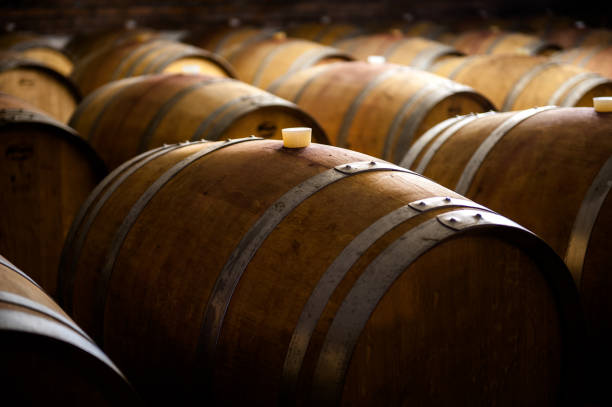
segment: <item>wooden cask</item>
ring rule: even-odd
[[[67,77],[70,75],[74,65],[69,55],[55,44],[50,38],[31,33],[21,32],[16,32],[12,33],[7,33],[0,35],[0,50],[18,52],[26,58],[39,62],[53,69]]]
[[[51,295],[55,295],[59,260],[64,240],[73,219],[81,204],[99,181],[106,175],[104,165],[90,147],[78,136],[74,130],[43,113],[31,105],[9,95],[0,93],[0,149],[2,156],[0,163],[0,211],[4,214],[0,219],[0,252],[8,256],[45,288]]]
[[[140,405],[139,400],[123,375],[85,332],[72,321],[56,303],[28,276],[0,255],[0,355],[2,362],[1,378],[3,405],[70,405],[106,406],[129,405]]]
[[[314,22],[297,24],[287,26],[284,30],[289,37],[293,37],[300,38],[320,43],[326,45],[333,45],[338,41],[360,35],[364,32],[359,26],[349,23],[330,23],[322,22],[320,23]]]
[[[557,53],[552,58],[553,60],[578,66],[580,67],[604,76],[608,78],[612,78],[612,44],[607,45],[600,45],[581,47],[575,48]]]
[[[145,153],[112,172],[89,198],[66,241],[60,279],[65,307],[98,341],[145,397],[157,401],[204,393],[213,404],[236,405],[314,404],[323,405],[510,405],[571,403],[573,391],[581,389],[578,382],[582,326],[575,287],[562,261],[539,238],[514,223],[417,174],[357,152],[318,144],[299,149],[285,149],[280,141],[250,138],[219,142],[199,142],[165,146]]]
[[[550,30],[543,36],[549,41],[558,44],[564,49],[569,49],[579,47],[583,47],[605,45],[612,43],[612,30],[605,28],[591,28],[580,25],[575,25],[571,27],[562,27]]]
[[[270,86],[269,91],[295,103],[316,119],[326,132],[332,144],[380,157],[393,162],[401,159],[412,143],[425,131],[446,118],[470,112],[481,112],[493,108],[488,100],[470,88],[420,70],[391,64],[373,64],[361,62],[345,62],[310,68],[282,78]]]
[[[263,138],[280,138],[282,127],[312,127],[314,140],[323,143],[328,143],[325,133],[313,119],[294,104],[242,82],[228,78],[196,75],[173,74],[169,75],[152,75],[113,82],[99,89],[84,100],[71,119],[70,124],[98,152],[109,168],[113,169],[135,155],[164,144],[200,139],[219,140],[252,134]]]
[[[372,55],[379,55],[385,57],[387,62],[402,65],[410,66],[420,69],[427,70],[434,64],[449,56],[458,56],[463,55],[460,51],[450,46],[436,41],[418,37],[405,37],[401,35],[393,34],[375,34],[377,35],[360,36],[338,42],[335,46],[347,52],[360,60],[365,61]]]
[[[430,20],[421,20],[423,19],[416,20],[412,19],[408,21],[388,22],[380,23],[377,29],[371,31],[377,33],[402,34],[406,37],[416,37],[437,40],[449,31],[448,27]]]
[[[196,30],[189,33],[182,41],[212,52],[227,58],[228,52],[238,46],[242,46],[261,41],[272,37],[281,30],[274,28],[260,28],[251,26],[235,27],[224,26],[222,27],[215,27],[201,31]]]
[[[548,105],[557,105],[567,107],[592,107],[592,97],[612,95],[612,80],[573,65],[552,61],[543,57],[520,55],[477,55],[465,57],[449,57],[434,65],[430,71],[471,87],[485,96],[501,111],[517,110]]]
[[[612,301],[609,294],[612,289],[612,257],[609,233],[612,228],[612,140],[612,113],[595,113],[593,108],[566,108],[543,107],[518,112],[494,113],[454,118],[441,123],[420,138],[403,160],[402,164],[524,225],[544,239],[566,262],[580,289],[588,323],[595,366],[589,370],[589,380],[599,386],[599,393],[607,393],[605,406],[611,402],[607,384],[612,378],[608,368],[612,362],[612,352],[609,347],[612,337]]]
[[[338,62],[345,62],[355,59],[347,53],[336,48],[325,46],[315,42],[301,39],[288,38],[283,35],[276,35],[270,38],[235,46],[226,53],[229,62],[235,69],[240,79],[255,86],[265,89],[278,79],[285,76],[289,76],[296,72],[310,67]]]
[[[487,29],[478,29],[465,31],[446,39],[447,43],[462,52],[469,55],[486,54],[492,55],[498,54],[539,55],[547,56],[559,50],[559,46],[532,35],[516,32]]]
[[[28,59],[14,52],[7,53],[1,52],[0,57],[0,92],[11,94],[30,103],[65,124],[81,99],[80,93],[70,80],[53,69],[36,61]]]
[[[211,75],[221,77],[236,77],[233,68],[221,57],[208,51],[179,42],[164,40],[154,40],[143,43],[137,42],[126,43],[117,47],[102,49],[76,64],[72,77],[75,82],[85,96],[101,86],[112,81],[133,76],[162,73],[175,73],[180,72]]]
[[[160,33],[154,30],[142,27],[137,28],[115,28],[99,30],[87,33],[83,32],[77,33],[71,37],[69,41],[65,45],[64,49],[73,57],[74,61],[80,62],[90,54],[97,52],[102,49],[117,47],[127,43],[142,43],[160,37]]]

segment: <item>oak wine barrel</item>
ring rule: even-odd
[[[449,57],[434,65],[429,71],[471,87],[485,96],[501,111],[519,110],[548,105],[555,105],[567,107],[592,107],[592,97],[612,95],[612,80],[579,67],[550,60],[548,58],[523,55],[475,55],[464,57]]]
[[[549,56],[561,48],[557,45],[546,41],[536,36],[518,32],[504,31],[497,29],[480,29],[464,31],[446,39],[447,44],[468,55],[486,54],[490,55],[501,54],[536,55]]]
[[[199,75],[167,74],[130,78],[113,82],[100,88],[85,99],[70,120],[70,124],[98,152],[109,168],[115,168],[133,156],[166,143],[174,143],[189,140],[219,140],[250,134],[265,138],[280,138],[282,127],[312,127],[315,141],[328,143],[325,133],[313,119],[294,104],[245,83],[233,79]]]
[[[340,62],[311,68],[280,78],[267,89],[272,92],[295,103],[312,116],[320,123],[333,145],[348,148],[395,162],[403,156],[413,142],[425,131],[446,118],[465,113],[486,111],[493,107],[488,100],[470,88],[420,70],[391,64],[374,64],[362,62]]]
[[[36,61],[53,69],[67,77],[70,75],[74,65],[70,56],[54,42],[52,38],[42,36],[31,33],[23,32],[13,32],[0,35],[0,50],[18,52],[26,58]]]
[[[81,99],[80,93],[70,80],[55,70],[39,62],[24,57],[14,52],[0,52],[0,92],[11,94],[30,103],[63,123],[67,121]]]
[[[105,167],[93,150],[78,136],[74,130],[43,113],[31,105],[12,96],[0,93],[0,150],[2,157],[0,164],[0,212],[4,214],[0,219],[0,252],[9,257],[46,289],[51,295],[55,295],[59,260],[64,239],[81,204],[99,181],[106,175]]]
[[[309,22],[307,23],[295,24],[287,26],[284,30],[289,37],[293,37],[300,38],[320,43],[326,45],[333,45],[338,41],[362,34],[363,30],[359,26],[349,23],[315,22]]]
[[[123,375],[85,332],[72,321],[56,303],[28,276],[0,255],[0,357],[2,361],[0,376],[2,383],[2,400],[4,405],[77,405],[100,406],[140,405],[140,401]]]
[[[163,40],[152,40],[144,43],[136,42],[126,43],[117,47],[102,49],[76,64],[72,77],[75,82],[85,96],[101,86],[112,81],[124,78],[142,75],[161,73],[186,73],[211,75],[221,77],[236,77],[234,70],[222,57],[205,50],[175,41]]]
[[[600,45],[575,48],[558,53],[552,56],[553,60],[578,66],[580,67],[604,76],[608,78],[612,78],[612,44],[605,45]]]
[[[253,404],[376,405],[508,405],[572,403],[572,392],[579,391],[582,325],[576,289],[564,264],[539,238],[509,220],[417,174],[360,153],[314,143],[305,148],[286,149],[281,141],[246,138],[222,142],[198,142],[170,145],[151,150],[125,163],[105,179],[84,205],[64,249],[60,283],[66,309],[96,339],[141,392],[157,402],[206,393],[212,404],[235,405]]]
[[[612,289],[612,254],[609,234],[612,229],[612,127],[612,113],[597,113],[591,108],[561,108],[549,106],[515,112],[461,116],[441,123],[421,137],[400,163],[524,225],[544,239],[566,262],[580,289],[591,341],[589,346],[595,365],[587,371],[596,393],[604,394],[607,401],[600,405],[611,404],[607,385],[612,378],[608,368],[612,362],[612,352],[609,347],[612,337],[612,301],[609,294]]]
[[[227,58],[228,52],[238,46],[243,46],[258,42],[272,37],[281,30],[274,28],[259,28],[251,26],[232,27],[228,26],[222,27],[214,27],[205,29],[200,31],[196,30],[192,31],[185,37],[181,40],[184,42],[212,52]]]

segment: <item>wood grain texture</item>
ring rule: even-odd
[[[199,139],[218,140],[226,138],[238,138],[253,135],[260,137],[281,139],[281,129],[291,127],[312,127],[314,141],[327,143],[326,135],[317,123],[311,117],[296,106],[275,96],[240,81],[203,75],[165,74],[116,81],[99,89],[87,98],[75,113],[70,123],[85,139],[89,141],[110,168],[115,168],[128,159],[147,150],[165,144]]]
[[[458,33],[453,36],[448,36],[445,41],[456,48],[467,55],[486,54],[492,55],[497,54],[538,55],[548,56],[561,48],[558,45],[544,40],[536,36],[518,32],[503,31],[498,29],[479,29],[477,30],[470,30]]]
[[[570,241],[579,211],[594,180],[612,154],[612,141],[609,136],[612,129],[612,116],[607,113],[597,113],[591,108],[560,108],[541,112],[526,119],[507,132],[488,154],[480,166],[465,195],[530,228],[552,246],[561,257],[566,258]],[[591,393],[603,398],[603,406],[610,401],[604,383],[611,378],[606,367],[612,359],[612,355],[607,344],[612,340],[612,326],[609,319],[612,306],[608,293],[612,287],[609,275],[612,268],[609,237],[603,235],[612,228],[611,199],[604,186],[604,200],[600,208],[589,215],[594,223],[593,229],[579,239],[587,241],[584,261],[571,270],[580,288],[589,326],[592,356],[594,364],[590,369],[589,379],[594,385]],[[440,146],[421,173],[450,188],[455,188],[468,162],[487,137],[501,124],[518,113],[508,112],[478,118],[458,130]],[[432,142],[422,150],[412,168],[416,168],[427,151],[431,148]]]
[[[138,398],[119,370],[95,344],[40,287],[21,274],[19,270],[0,255],[0,338],[3,367],[0,377],[3,382],[3,400],[7,403],[22,403],[28,405],[37,405],[45,403],[74,405],[84,403],[95,406],[140,405]]]
[[[329,266],[356,237],[378,219],[411,202],[430,197],[461,199],[457,194],[415,174],[385,170],[341,176],[334,166],[374,159],[356,152],[317,144],[294,150],[284,149],[278,140],[252,140],[222,147],[220,142],[167,146],[148,162],[144,156],[111,177],[106,191],[96,196],[66,249],[68,254],[61,275],[75,283],[61,290],[76,320],[93,333],[146,398],[157,402],[211,390],[211,401],[228,405],[277,404],[282,392],[291,403],[312,404],[315,372],[323,344],[338,311],[370,264],[393,243],[406,250],[419,242],[399,239],[404,233],[416,233],[425,223],[449,236],[439,242],[432,237],[433,248],[400,272],[401,277],[386,290],[380,303],[374,302],[362,331],[355,331],[359,343],[349,350],[349,364],[340,378],[338,405],[397,404],[429,399],[433,393],[440,405],[456,405],[457,399],[473,404],[513,405],[535,401],[544,405],[572,399],[565,391],[575,389],[572,375],[581,328],[576,289],[558,257],[527,231],[495,223],[457,233],[441,224],[435,216],[466,207],[470,202],[415,213],[369,245],[345,271],[322,304],[323,310],[309,342],[294,391],[288,391],[282,379],[285,356],[303,308]],[[305,199],[280,218],[249,259],[232,289],[212,355],[202,348],[215,334],[202,329],[202,319],[230,255],[268,211],[284,210],[278,199],[314,177],[329,173],[342,177]],[[221,149],[202,156],[167,181],[142,208],[133,206],[166,171],[194,154],[213,148]],[[119,242],[109,276],[94,272],[107,263],[122,224],[131,226]],[[103,307],[95,306],[95,298],[102,298]],[[448,377],[461,377],[459,384]]]
[[[97,183],[106,173],[102,162],[89,146],[76,136],[52,121],[43,124],[25,119],[15,122],[8,115],[0,125],[2,159],[0,163],[3,192],[0,196],[0,206],[4,215],[0,222],[0,250],[8,256],[52,295],[56,295],[57,269],[64,239],[72,221],[81,204]],[[0,113],[17,109],[46,116],[29,104],[4,94],[0,94]]]

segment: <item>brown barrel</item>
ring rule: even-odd
[[[16,32],[14,33],[7,33],[0,35],[0,50],[18,52],[26,58],[39,62],[53,69],[67,77],[69,76],[73,68],[73,63],[70,57],[61,49],[55,44],[51,38],[23,32]]]
[[[554,60],[575,65],[612,79],[612,45],[599,45],[597,46],[589,46],[576,48],[558,53],[553,56]]]
[[[102,49],[118,47],[126,43],[143,43],[152,39],[159,37],[160,35],[156,30],[140,27],[131,29],[127,28],[115,28],[99,30],[91,32],[87,32],[75,33],[66,44],[64,48],[71,55],[75,61],[80,61],[88,56],[89,54],[97,52]]]
[[[489,110],[493,107],[488,100],[470,88],[420,70],[391,64],[372,64],[361,62],[345,62],[310,68],[286,77],[272,85],[268,90],[295,103],[316,119],[326,132],[332,144],[380,157],[394,162],[401,159],[412,143],[425,131],[439,122],[456,115]]]
[[[118,47],[102,49],[76,64],[72,77],[83,94],[87,95],[99,87],[114,80],[135,76],[150,74],[183,72],[187,73],[202,74],[224,77],[236,77],[233,68],[221,57],[208,51],[182,43],[166,40],[153,40],[143,43],[137,42],[128,43]]]
[[[226,54],[229,62],[235,68],[240,79],[255,86],[265,89],[278,79],[286,75],[290,75],[301,70],[314,66],[343,61],[350,61],[355,59],[345,52],[336,48],[325,46],[315,42],[299,39],[287,38],[283,35],[275,35],[274,37],[234,47],[232,51]]]
[[[425,38],[433,40],[437,40],[449,31],[449,28],[436,22],[429,20],[412,20],[408,21],[387,22],[379,23],[378,27],[371,32],[387,33],[394,34],[398,33],[402,34],[406,37],[416,37]]]
[[[436,63],[449,56],[458,56],[463,54],[454,48],[445,44],[423,38],[415,37],[411,38],[395,34],[375,34],[377,35],[360,36],[338,42],[335,46],[349,53],[358,59],[364,61],[371,55],[379,55],[385,57],[386,62],[404,65],[426,70]]]
[[[13,52],[8,53],[0,52],[0,92],[11,94],[28,102],[64,123],[70,118],[81,98],[79,91],[69,79],[47,66]]]
[[[480,55],[464,57],[449,57],[433,66],[430,71],[471,87],[488,98],[502,111],[518,110],[547,105],[557,105],[567,107],[585,107],[592,106],[592,97],[612,95],[612,80],[579,67],[550,60],[543,57],[520,55]]]
[[[326,45],[332,45],[336,42],[341,40],[362,34],[363,30],[359,26],[349,23],[321,23],[311,22],[307,23],[297,24],[286,27],[285,31],[289,37],[293,37],[300,38],[320,43]]]
[[[607,393],[605,406],[610,404],[608,384],[612,378],[609,369],[612,357],[609,345],[612,340],[612,300],[610,300],[612,259],[609,233],[612,229],[612,140],[612,113],[595,113],[592,108],[567,108],[544,107],[522,111],[458,117],[441,123],[420,138],[403,160],[402,164],[528,227],[549,243],[566,262],[580,288],[589,326],[597,366],[588,376],[600,386],[599,391]]]
[[[248,138],[222,142],[199,142],[166,146],[144,153],[113,172],[90,197],[65,246],[60,282],[65,306],[88,332],[92,332],[137,388],[156,401],[191,395],[184,385],[193,383],[197,394],[210,394],[211,404],[234,405],[409,405],[458,405],[525,405],[537,400],[540,406],[572,401],[570,393],[581,388],[573,376],[583,373],[574,363],[582,357],[578,296],[570,274],[559,257],[537,237],[514,223],[417,174],[357,152],[318,144],[299,149],[285,149],[280,141]]]
[[[9,257],[44,287],[51,295],[55,294],[58,265],[63,242],[71,223],[81,204],[106,173],[102,162],[88,145],[70,128],[46,115],[29,104],[11,96],[0,93],[0,151],[2,155],[0,162],[0,212],[4,214],[0,219],[0,252]]]
[[[164,144],[200,139],[215,140],[239,137],[246,134],[267,138],[280,138],[282,127],[313,127],[313,140],[324,143],[328,142],[325,133],[313,119],[294,104],[245,83],[233,79],[196,75],[173,74],[169,75],[152,75],[113,82],[99,89],[86,98],[73,115],[70,124],[93,146],[111,170],[137,154]]]
[[[565,49],[569,49],[579,47],[584,47],[602,45],[606,45],[612,43],[612,30],[605,28],[590,28],[579,25],[578,26],[557,28],[549,31],[544,37],[549,41],[558,44]]]
[[[7,405],[82,405],[101,406],[140,405],[137,397],[123,375],[83,330],[74,323],[64,312],[32,279],[0,255],[0,356],[3,362],[0,377],[2,381],[2,404]]]
[[[507,54],[530,55],[550,55],[561,48],[557,45],[546,41],[532,35],[516,32],[496,30],[471,30],[460,33],[454,37],[447,43],[462,52],[469,55],[484,54]]]
[[[271,37],[281,31],[275,28],[260,28],[248,26],[240,27],[233,27],[226,26],[222,27],[215,27],[201,31],[191,31],[182,41],[212,52],[224,57],[228,56],[227,52],[238,46],[242,46],[261,41]]]

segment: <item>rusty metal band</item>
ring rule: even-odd
[[[105,256],[104,262],[100,271],[100,281],[95,294],[95,303],[93,312],[99,325],[97,332],[102,333],[104,326],[104,312],[108,288],[114,266],[123,243],[128,234],[142,212],[158,192],[179,173],[188,167],[193,163],[209,154],[224,148],[240,143],[261,140],[260,138],[250,137],[240,139],[228,140],[205,147],[185,158],[173,166],[153,182],[132,206],[114,235],[109,248]],[[190,145],[192,143],[180,144],[180,146]],[[104,336],[100,335],[99,341],[101,342]]]
[[[582,67],[586,67],[587,64],[598,54],[605,49],[610,47],[610,45],[604,45],[600,44],[600,45],[593,46],[586,56],[583,57],[580,61],[576,61],[575,65]]]
[[[159,49],[163,45],[159,42],[153,41],[154,42],[142,44],[130,52],[127,56],[122,59],[113,72],[111,76],[112,80],[133,76],[133,72],[138,65],[146,58]]]
[[[448,98],[461,92],[467,92],[476,95],[472,89],[462,86],[448,88],[440,87],[435,87],[420,99],[415,109],[406,121],[394,144],[392,162],[399,162],[409,149],[419,127],[427,116],[437,104]]]
[[[58,292],[63,293],[60,297],[64,300],[61,305],[67,311],[71,313],[73,306],[72,300],[77,267],[85,241],[93,223],[96,219],[101,209],[127,178],[151,161],[181,146],[177,145],[165,146],[148,151],[126,162],[116,169],[97,186],[84,203],[72,224],[69,232],[66,238],[64,248],[61,255],[58,279]]]
[[[480,205],[468,200],[445,197],[433,197],[425,200],[417,201],[403,206],[378,219],[355,237],[341,252],[320,278],[303,308],[292,335],[283,366],[281,396],[287,403],[295,391],[305,355],[313,333],[322,314],[333,293],[348,272],[368,249],[383,236],[408,220],[428,211],[443,208],[453,207],[476,208],[489,211]]]
[[[502,42],[508,38],[508,36],[512,33],[508,32],[505,32],[507,33],[502,33],[496,37],[494,39],[485,50],[484,54],[489,54],[489,55],[494,53],[496,47]]]
[[[11,270],[27,280],[35,286],[44,291],[35,281],[24,272],[22,271],[7,260],[6,260],[0,256],[0,264]]]
[[[576,106],[582,97],[587,93],[595,88],[600,85],[607,84],[612,84],[612,82],[609,78],[601,77],[597,78],[593,77],[594,78],[587,79],[583,81],[574,87],[565,97],[560,104],[560,106],[568,107],[572,107]]]
[[[182,49],[159,64],[151,68],[155,70],[150,73],[161,73],[171,64],[183,58],[198,57],[204,60],[211,62],[219,68],[221,68],[230,78],[236,78],[236,73],[226,60],[221,57],[204,50],[193,47],[188,48],[190,49]]]
[[[254,86],[258,86],[262,76],[270,63],[272,62],[273,58],[287,48],[296,44],[292,41],[288,41],[274,47],[260,62],[253,76],[253,79],[249,82]]]
[[[372,162],[347,163],[322,172],[294,187],[284,194],[265,211],[242,238],[231,254],[218,276],[210,295],[201,329],[199,347],[204,362],[200,365],[205,369],[210,369],[213,363],[217,344],[226,312],[236,287],[250,261],[273,230],[297,207],[307,199],[328,186],[340,180],[354,175],[377,171],[396,171],[414,174],[413,172],[386,162]]]
[[[179,90],[177,93],[170,98],[158,109],[153,117],[148,124],[140,139],[138,150],[140,152],[147,150],[150,142],[159,125],[170,111],[174,108],[176,104],[189,94],[206,86],[222,82],[233,81],[233,79],[225,78],[210,77],[194,83],[189,86]]]
[[[318,48],[318,47],[306,52],[295,59],[285,74],[292,74],[300,70],[311,67],[321,60],[334,57],[339,58],[344,58],[347,62],[354,59],[348,54],[337,49],[329,47]]]
[[[14,293],[5,291],[0,291],[0,302],[20,307],[40,313],[65,325],[77,332],[88,340],[92,342],[94,341],[74,322],[48,307],[38,302]]]
[[[453,136],[461,129],[481,116],[474,115],[470,115],[464,119],[454,124],[440,134],[440,136],[436,138],[424,154],[415,170],[420,173],[423,173],[437,152],[442,146],[445,142]]]
[[[55,79],[66,87],[68,91],[74,98],[77,103],[81,101],[82,97],[80,90],[74,83],[71,78],[67,77],[50,67],[36,61],[25,58],[16,58],[8,57],[0,60],[0,73],[9,70],[22,68],[35,70],[44,72]]]
[[[382,158],[390,160],[390,154],[393,142],[397,137],[394,137],[402,123],[404,124],[403,128],[408,125],[405,123],[410,121],[410,116],[405,114],[410,111],[423,96],[425,94],[429,92],[439,85],[435,84],[427,84],[421,88],[410,96],[403,104],[395,115],[389,127],[385,137],[383,148],[381,155]]]
[[[279,31],[275,29],[262,29],[259,33],[236,45],[234,51],[227,55],[226,59],[230,61],[244,50],[248,48],[252,45],[265,40],[273,36]],[[219,55],[223,55],[223,48],[225,44],[233,35],[228,35],[222,39],[213,52]]]
[[[484,211],[459,210],[448,212],[426,221],[405,233],[379,254],[365,269],[342,302],[327,332],[314,373],[312,389],[313,403],[320,406],[337,405],[340,399],[345,378],[352,355],[358,340],[370,317],[380,301],[394,283],[414,261],[437,245],[461,232],[473,229],[509,227],[524,230],[520,226],[499,215]],[[459,227],[450,226],[455,224]]]
[[[508,93],[501,107],[501,111],[508,111],[512,109],[517,99],[531,81],[537,76],[548,69],[556,67],[560,65],[558,62],[550,61],[536,65],[526,72],[517,80],[512,88]]]
[[[124,376],[108,357],[95,344],[78,333],[62,324],[21,311],[14,310],[2,309],[0,312],[0,331],[11,331],[24,333],[38,336],[51,338],[71,345],[98,359],[115,371],[121,378],[125,380]]]
[[[561,97],[567,93],[571,89],[581,82],[587,79],[597,77],[597,78],[602,77],[594,72],[584,72],[578,74],[571,77],[558,87],[550,98],[548,102],[549,105],[560,105]]]
[[[456,66],[447,76],[447,78],[453,80],[458,76],[461,71],[473,61],[478,59],[480,57],[477,55],[471,55],[473,56],[468,56],[464,57],[463,61]]]
[[[288,109],[294,111],[298,109],[293,103],[277,97],[271,94],[266,93],[256,97],[250,98],[242,102],[237,108],[232,110],[223,116],[220,120],[213,124],[211,129],[207,134],[207,139],[212,140],[218,140],[222,138],[225,131],[241,117],[249,113],[265,107],[279,107]]]
[[[596,221],[602,206],[609,193],[612,188],[612,155],[606,161],[597,174],[587,192],[582,202],[574,222],[564,260],[571,272],[578,287],[581,287],[582,272],[585,258],[591,234]]]
[[[541,112],[558,108],[555,106],[545,106],[534,108],[517,112],[503,122],[491,132],[474,153],[466,165],[454,190],[461,195],[466,195],[476,173],[489,153],[502,138],[509,132],[525,120]]]
[[[458,56],[463,55],[458,51],[452,47],[444,45],[439,45],[435,44],[437,45],[425,49],[419,52],[411,62],[410,65],[418,69],[427,70],[433,66],[441,56],[450,55],[454,55]]]
[[[422,136],[418,138],[404,157],[404,158],[397,164],[405,168],[411,168],[414,162],[425,146],[435,138],[442,132],[457,122],[462,120],[471,115],[463,115],[447,119],[437,124],[433,127],[425,132]]]
[[[351,103],[344,115],[342,121],[338,134],[335,145],[339,147],[345,147],[353,121],[362,103],[372,90],[388,79],[391,78],[398,73],[407,69],[404,67],[396,67],[389,69],[387,69],[379,73],[366,84],[356,96]]]
[[[134,87],[138,85],[142,78],[137,77],[135,78],[130,78],[125,80],[126,82],[125,86],[121,88],[116,92],[109,97],[106,101],[93,121],[91,125],[87,134],[80,134],[84,139],[91,142],[92,136],[96,133],[97,129],[101,122],[102,118],[110,108],[116,104],[124,95],[126,93]],[[114,84],[110,84],[107,86],[111,86]]]

